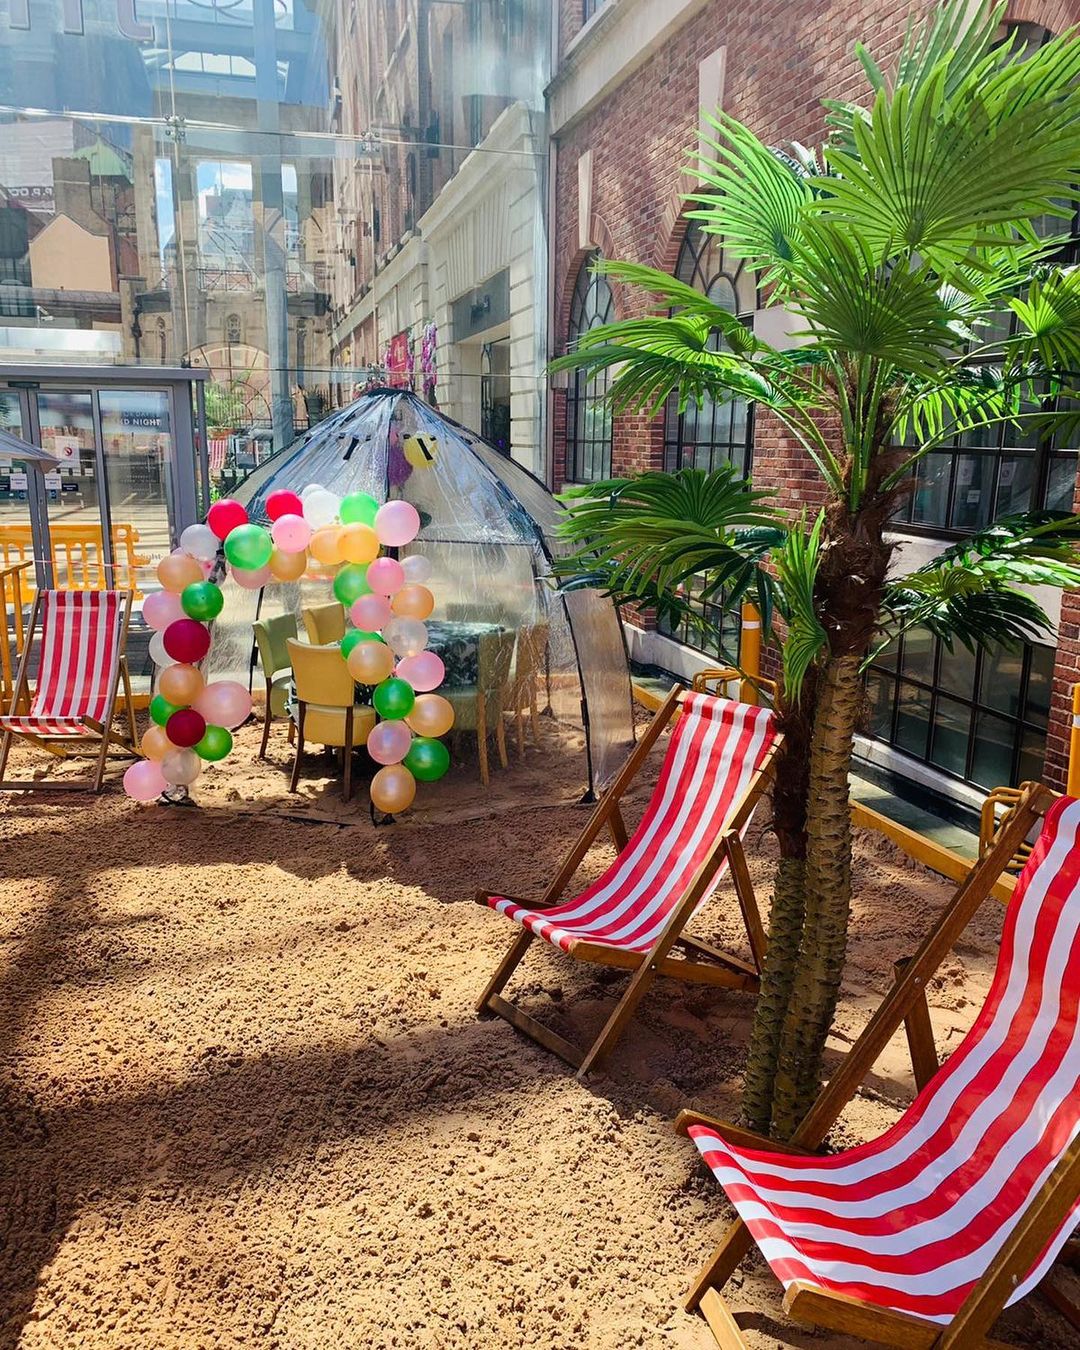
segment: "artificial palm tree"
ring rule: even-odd
[[[1073,215],[1080,150],[1080,40],[1070,31],[1029,57],[996,39],[1006,6],[946,0],[927,21],[911,23],[891,77],[857,49],[870,86],[869,108],[828,103],[829,140],[819,155],[800,146],[773,149],[723,112],[709,119],[714,133],[694,161],[696,218],[757,272],[766,305],[789,315],[787,345],[771,345],[707,298],[659,271],[627,262],[602,262],[602,271],[653,296],[663,312],[594,329],[555,368],[617,369],[610,394],[615,410],[658,413],[665,403],[748,398],[784,426],[820,474],[821,507],[812,518],[783,517],[729,469],[650,474],[570,490],[564,529],[576,552],[562,567],[567,584],[602,584],[619,597],[692,616],[681,589],[696,577],[707,595],[755,599],[783,657],[778,710],[788,738],[773,805],[780,855],[773,892],[769,953],[747,1069],[746,1117],[754,1127],[787,1136],[815,1095],[844,965],[851,888],[850,763],[864,697],[863,670],[874,650],[918,624],[950,644],[1016,644],[1047,633],[1050,621],[1023,585],[1080,586],[1080,519],[1031,514],[1004,519],[906,576],[895,576],[888,523],[913,489],[919,460],[961,433],[1004,422],[1051,426],[1080,373],[1080,271],[1056,263],[1070,235],[1052,225]]]

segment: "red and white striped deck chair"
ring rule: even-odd
[[[700,1302],[721,1347],[747,1345],[713,1284],[749,1246],[733,1238],[740,1230],[754,1239],[786,1290],[785,1308],[796,1318],[898,1347],[972,1347],[996,1344],[985,1339],[1002,1308],[1021,1298],[1043,1280],[1080,1217],[1080,800],[1061,798],[1049,809],[1040,838],[1009,902],[994,982],[973,1028],[896,1124],[873,1142],[825,1158],[758,1140],[743,1131],[684,1112],[679,1125],[694,1141],[741,1217],[723,1245],[727,1261],[709,1266],[690,1299]],[[903,977],[916,980],[905,998],[896,990],[850,1052],[861,1073],[920,996],[947,927],[949,948],[956,938],[958,896]],[[816,1145],[854,1091],[848,1071],[838,1092],[835,1076],[795,1138],[797,1145]],[[1015,839],[982,874],[962,905],[990,888],[1015,851]],[[1049,793],[1035,786],[1026,793],[1025,814],[1029,829]]]
[[[54,788],[65,789],[88,787],[100,791],[110,744],[132,755],[136,733],[125,650],[133,598],[131,591],[44,591],[36,593],[12,701],[12,712],[0,717],[3,742],[0,751],[0,789]],[[97,755],[96,771],[90,779],[7,781],[4,776],[14,736],[20,737],[60,757],[92,751]],[[125,692],[128,738],[118,735],[112,728],[121,681]],[[26,711],[31,658],[39,631],[36,689]]]
[[[739,840],[769,779],[780,740],[771,711],[701,693],[684,693],[678,687],[670,693],[539,903],[481,891],[476,898],[520,924],[522,928],[477,1005],[481,1013],[497,1013],[585,1074],[608,1054],[656,975],[757,991],[764,957],[765,935]],[[585,1052],[549,1030],[500,995],[531,942],[538,936],[578,960],[634,970],[631,982],[595,1043]],[[685,934],[683,928],[716,887],[726,866],[730,868],[749,938],[749,962]],[[618,803],[649,751],[677,710],[681,713],[669,743],[656,787],[633,838],[628,838]],[[574,899],[560,899],[596,836],[607,826],[620,853],[600,878]],[[669,955],[677,943],[689,953],[684,958]]]

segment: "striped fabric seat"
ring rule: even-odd
[[[40,663],[36,689],[28,715],[0,715],[0,730],[35,736],[52,737],[95,735],[84,723],[84,717],[103,725],[109,721],[121,652],[121,624],[126,593],[111,591],[42,591]]]
[[[503,896],[488,896],[487,903],[566,952],[579,940],[645,954],[651,950],[696,873],[743,798],[756,771],[776,738],[773,715],[767,710],[695,692],[684,697],[681,716],[672,735],[654,793],[636,833],[602,877],[575,899],[537,912]],[[725,869],[720,867],[710,887],[710,894]]]
[[[874,1142],[825,1158],[767,1152],[733,1145],[702,1124],[688,1130],[783,1285],[804,1281],[830,1292],[937,1322],[950,1322],[1019,1222],[1080,1129],[1080,801],[1061,798],[1049,811],[1038,843],[1022,874],[1006,917],[995,978],[984,1007],[969,1034],[896,1125]],[[1016,1302],[1040,1281],[1080,1219],[1078,1201],[1007,1301]]]

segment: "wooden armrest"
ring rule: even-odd
[[[495,897],[508,900],[515,904],[531,909],[541,909],[557,903],[556,901],[546,901],[527,899],[510,895],[503,892],[493,892],[481,889],[475,893],[473,898],[476,903],[487,906],[489,897]]]
[[[757,1149],[762,1151],[813,1156],[812,1151],[798,1146],[779,1142],[714,1117],[690,1110],[682,1110],[675,1121],[676,1132],[687,1136],[691,1126],[703,1126],[715,1132],[727,1142],[740,1147]]]

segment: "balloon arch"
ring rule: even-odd
[[[162,591],[147,596],[142,615],[154,632],[149,652],[159,671],[157,691],[150,705],[151,725],[141,740],[144,759],[127,769],[123,785],[133,799],[149,803],[175,787],[191,786],[206,764],[224,759],[233,747],[233,731],[252,713],[252,698],[242,683],[228,679],[207,680],[199,667],[211,649],[210,625],[225,609],[221,584],[228,572],[243,589],[258,591],[274,583],[325,579],[355,625],[340,641],[342,656],[357,683],[369,687],[378,721],[368,736],[366,750],[380,766],[369,785],[373,807],[391,815],[406,809],[416,797],[417,781],[436,781],[448,771],[451,757],[441,739],[454,725],[453,705],[436,692],[446,676],[442,659],[428,648],[427,620],[434,608],[430,559],[418,553],[399,560],[385,552],[411,544],[421,528],[421,515],[411,503],[396,498],[381,505],[365,491],[341,496],[313,483],[299,493],[276,489],[264,501],[269,527],[250,521],[244,504],[228,498],[212,504],[205,522],[185,528],[178,548],[158,565]]]

